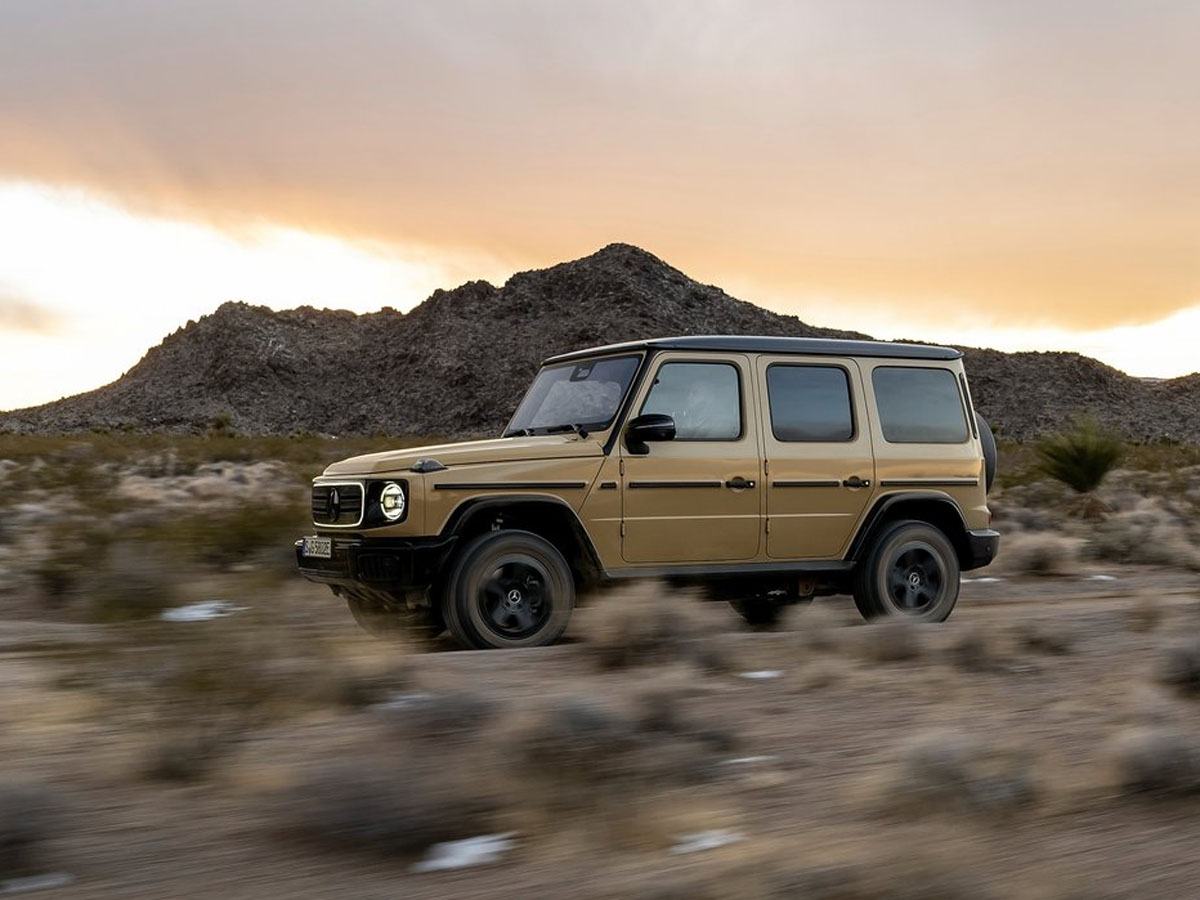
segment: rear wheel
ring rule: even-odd
[[[894,617],[926,622],[942,622],[951,614],[958,598],[960,569],[956,552],[943,532],[925,522],[906,520],[893,523],[883,529],[856,568],[854,579],[854,600],[861,614],[868,620],[886,617]]]
[[[465,547],[455,562],[444,594],[444,611],[448,628],[457,641],[465,647],[478,649],[541,646],[554,643],[565,630],[574,606],[575,592],[572,573],[561,553],[546,540],[528,531],[502,530],[480,535]]]

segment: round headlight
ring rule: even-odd
[[[384,517],[391,521],[395,521],[401,518],[405,513],[406,500],[403,489],[397,482],[388,482],[383,488],[380,495],[380,505]]]

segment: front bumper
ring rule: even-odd
[[[393,539],[332,536],[332,554],[330,558],[302,556],[302,541],[296,541],[295,550],[299,572],[304,578],[318,583],[348,587],[362,585],[385,591],[402,591],[427,588],[436,580],[457,539],[453,536],[446,538]]]
[[[990,564],[996,557],[999,548],[1000,534],[992,529],[967,530],[968,553],[961,566],[963,571],[981,568]]]

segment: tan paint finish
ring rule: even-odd
[[[364,530],[318,527],[322,533],[393,537],[438,536],[459,505],[483,496],[514,496],[561,500],[579,515],[605,569],[649,567],[673,564],[800,561],[842,558],[873,502],[889,494],[918,492],[950,496],[964,512],[969,529],[989,526],[981,445],[973,435],[961,444],[892,444],[884,441],[875,412],[870,372],[877,366],[926,366],[962,372],[962,362],[751,354],[674,352],[658,354],[652,364],[655,368],[669,361],[725,361],[737,366],[742,376],[743,432],[739,441],[679,441],[652,443],[648,455],[631,454],[620,439],[608,457],[604,455],[605,432],[582,439],[573,434],[507,438],[405,449],[352,458],[331,465],[316,482],[398,478],[409,482],[409,515],[401,524]],[[842,365],[850,372],[856,422],[855,440],[844,443],[796,443],[775,440],[770,427],[764,372],[772,362]],[[712,482],[712,487],[632,487],[633,482]],[[774,481],[835,481],[838,487],[780,488]],[[423,474],[410,471],[415,462],[436,458],[447,470]],[[646,377],[630,407],[630,417],[639,412],[654,379]],[[852,489],[840,484],[854,474],[871,481],[870,488]],[[730,489],[725,483],[739,476],[755,482],[754,488]],[[960,478],[974,483],[957,487],[933,483]],[[579,487],[541,486],[547,483],[580,483]],[[921,482],[889,487],[888,481]]]
[[[654,359],[655,370],[644,381],[632,407],[632,416],[640,412],[659,368],[673,362],[731,363],[740,373],[743,412],[742,437],[735,441],[673,441],[650,443],[647,455],[632,454],[622,443],[620,450],[625,529],[621,557],[627,563],[729,562],[755,559],[760,553],[762,525],[761,492],[762,474],[753,367],[749,356],[714,353],[702,354],[664,353]],[[739,477],[753,483],[754,487],[732,489],[725,483]],[[707,486],[676,486],[681,482]]]
[[[767,556],[773,559],[840,559],[852,539],[874,493],[875,474],[870,419],[859,368],[853,360],[787,355],[776,356],[760,355],[756,367],[767,469]],[[844,442],[799,442],[778,440],[773,433],[766,371],[771,364],[837,367],[847,372],[855,426],[854,439]],[[854,475],[870,483],[867,487],[851,488],[842,484]]]

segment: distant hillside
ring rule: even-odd
[[[215,417],[228,414],[232,427],[243,433],[367,433],[469,435],[496,433],[510,415],[540,361],[551,354],[593,345],[652,336],[713,333],[862,338],[862,334],[816,327],[733,298],[716,287],[699,284],[646,251],[615,243],[588,257],[541,270],[518,273],[499,289],[481,280],[436,293],[406,315],[390,310],[365,315],[303,308],[280,312],[241,303],[225,303],[214,313],[171,334],[119,380],[105,387],[46,405],[0,414],[0,431],[80,431],[98,427],[185,431],[205,429]],[[1079,412],[1088,411],[1132,437],[1200,440],[1200,375],[1158,382],[1133,378],[1089,358],[1069,353],[1006,353],[970,349],[967,363],[977,407],[1007,436],[1024,438],[1052,429]]]

